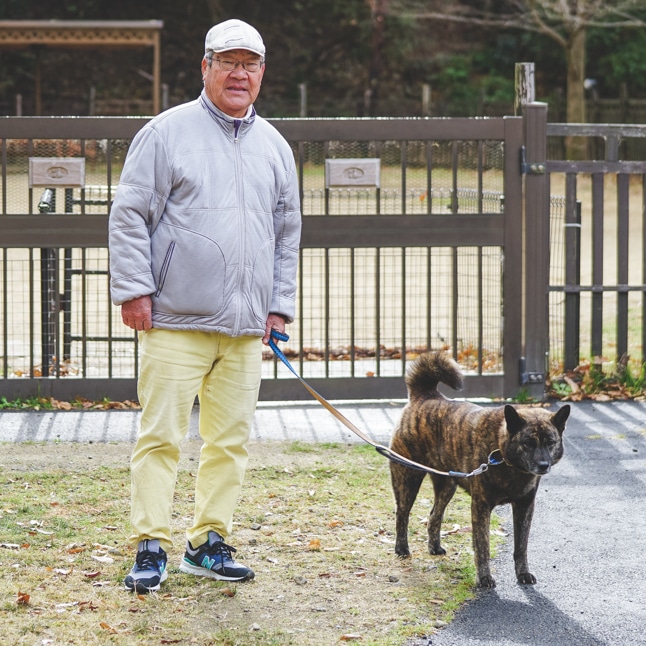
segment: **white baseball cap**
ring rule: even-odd
[[[262,57],[265,57],[265,46],[259,33],[255,28],[243,21],[236,19],[231,19],[213,26],[207,33],[205,41],[205,51],[212,51],[217,53],[229,50],[238,49],[243,49],[248,50]]]

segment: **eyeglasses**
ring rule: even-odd
[[[263,62],[262,60],[258,61],[238,61],[231,59],[223,59],[218,57],[214,57],[218,64],[221,70],[229,72],[234,71],[238,66],[242,66],[242,68],[248,72],[253,73],[257,72],[261,69]]]

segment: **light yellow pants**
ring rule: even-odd
[[[196,480],[194,523],[186,534],[194,547],[206,542],[210,529],[225,537],[231,532],[233,515],[240,493],[248,459],[246,447],[256,406],[261,375],[261,338],[248,336],[234,338],[214,332],[153,330],[141,333],[141,369],[138,387],[138,394],[142,409],[140,428],[131,460],[131,520],[133,532],[131,539],[134,543],[144,539],[158,539],[166,551],[172,544],[170,525],[181,442],[188,432],[191,412],[197,394],[200,403],[199,430],[203,443]]]

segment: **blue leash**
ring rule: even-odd
[[[495,450],[489,455],[487,463],[482,464],[472,472],[468,473],[453,471],[440,471],[413,461],[393,451],[389,448],[375,442],[357,427],[308,384],[295,370],[275,341],[289,341],[289,335],[272,329],[269,341],[269,346],[280,360],[301,383],[312,396],[343,424],[369,445],[373,446],[377,452],[392,461],[407,467],[427,473],[459,478],[466,478],[478,475],[488,470],[489,466],[495,466],[502,463],[504,459],[497,460],[492,456],[500,450]]]

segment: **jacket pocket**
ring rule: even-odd
[[[180,315],[213,316],[220,312],[224,304],[224,295],[227,273],[225,258],[219,245],[207,237],[183,228],[160,224],[152,239],[153,273],[156,279],[157,290],[153,298],[155,312]]]
[[[166,253],[160,272],[157,288],[155,293],[155,297],[159,297],[163,289],[164,283],[168,270],[172,257],[173,251],[175,247],[175,242],[171,242]]]

